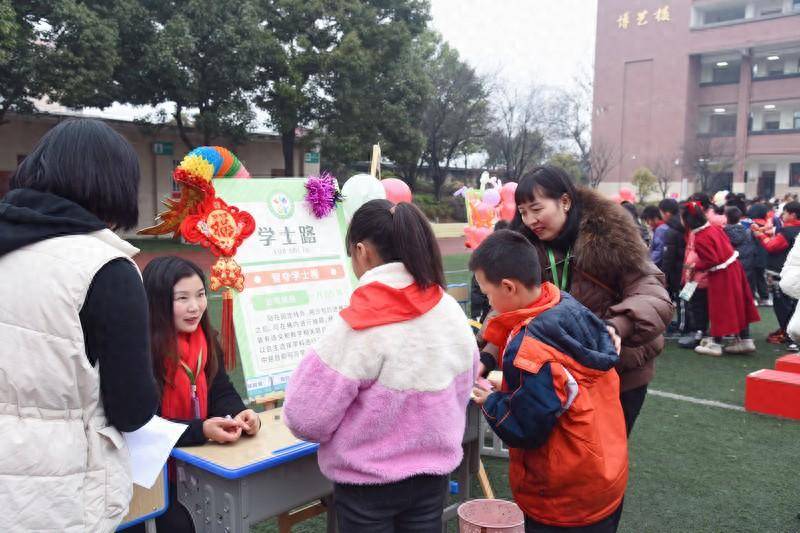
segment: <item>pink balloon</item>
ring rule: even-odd
[[[471,226],[464,227],[465,241],[465,246],[470,249],[476,249],[483,241],[487,237],[492,233],[492,230],[488,228],[478,228]]]
[[[483,203],[484,203],[490,207],[494,207],[500,203],[501,199],[500,193],[495,189],[488,189],[484,191],[482,199]]]
[[[501,198],[504,203],[510,202],[515,203],[514,195],[518,185],[516,182],[508,182],[501,187],[500,194]]]
[[[510,205],[507,203],[503,203],[500,208],[500,218],[507,221],[512,221],[515,215],[517,210],[516,205],[512,204]]]
[[[408,202],[412,202],[412,194],[410,189],[406,183],[399,179],[395,178],[382,179],[381,183],[386,193],[386,198],[393,203]]]

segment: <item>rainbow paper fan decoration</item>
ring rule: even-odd
[[[225,367],[232,368],[235,364],[235,340],[233,326],[232,290],[244,290],[244,277],[240,267],[233,258],[239,245],[255,230],[255,221],[250,214],[226,203],[217,197],[212,182],[213,178],[251,178],[250,174],[233,153],[222,147],[197,147],[186,155],[173,172],[173,178],[181,188],[179,200],[168,198],[163,202],[167,209],[156,217],[157,225],[138,231],[143,235],[161,235],[172,233],[173,237],[180,235],[190,243],[202,245],[218,258],[210,273],[210,288],[215,291],[224,288],[221,330]]]
[[[175,238],[180,234],[180,225],[184,218],[193,213],[196,207],[209,197],[214,197],[215,193],[211,180],[215,178],[251,178],[249,172],[236,156],[229,150],[223,147],[216,146],[204,147],[196,148],[186,155],[173,172],[173,179],[181,186],[181,195],[179,199],[166,198],[163,202],[167,209],[156,217],[157,225],[140,230],[138,234],[155,236],[172,233]]]

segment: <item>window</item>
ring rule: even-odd
[[[772,61],[767,61],[768,76],[778,76],[783,75],[784,71],[784,62],[781,60],[776,60]]]
[[[763,129],[771,131],[778,130],[780,129],[780,113],[764,113],[764,125]]]
[[[782,1],[774,1],[762,6],[759,11],[759,15],[764,17],[769,16],[778,15],[782,13]]]
[[[798,130],[800,130],[800,111],[795,111],[793,117],[793,129]]]
[[[793,3],[793,9],[796,10],[800,10],[800,0],[794,0]]]
[[[732,114],[722,115],[724,114],[715,114],[711,116],[710,134],[715,135],[722,136],[735,135],[736,129],[736,115]]]
[[[719,62],[724,63],[723,65],[715,64],[713,68],[712,81],[714,83],[736,83],[739,81],[740,63],[738,62]]]
[[[800,187],[800,163],[790,163],[790,181],[789,185],[793,187]]]
[[[744,5],[742,6],[721,8],[705,12],[703,19],[704,24],[712,24],[732,21],[744,19],[746,9]]]

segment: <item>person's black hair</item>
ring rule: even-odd
[[[205,275],[197,264],[177,256],[160,256],[149,262],[142,273],[143,281],[148,300],[150,341],[154,376],[161,392],[171,377],[166,375],[167,368],[166,361],[171,360],[173,369],[178,366],[180,357],[178,353],[178,334],[174,325],[174,287],[180,280],[197,275],[206,287]],[[199,326],[206,336],[208,358],[205,367],[206,380],[210,384],[218,372],[220,355],[216,347],[216,331],[211,327],[208,310],[202,315]]]
[[[701,192],[697,192],[690,196],[689,201],[693,201],[698,202],[702,205],[703,210],[706,211],[711,207],[712,203],[708,194]]]
[[[747,212],[747,216],[753,220],[758,219],[766,219],[769,209],[765,204],[761,203],[755,203],[751,205]]]
[[[510,226],[510,222],[506,220],[500,220],[495,223],[494,227],[494,231],[505,229],[508,229]]]
[[[791,201],[784,205],[783,211],[793,214],[800,219],[800,202],[796,201]]]
[[[662,216],[658,206],[650,204],[644,207],[641,215],[641,219],[646,221],[649,220],[662,220]]]
[[[725,208],[725,215],[727,219],[727,223],[730,225],[734,225],[739,223],[741,219],[742,215],[742,211],[738,207],[734,206],[730,206]]]
[[[538,198],[545,198],[558,201],[565,195],[570,199],[571,203],[565,224],[557,238],[547,244],[559,250],[565,250],[571,247],[577,237],[580,224],[581,207],[577,189],[566,172],[561,168],[547,165],[535,168],[520,179],[515,194],[516,205],[533,202]],[[538,237],[528,228],[523,223],[521,215],[518,211],[511,224],[511,229],[517,231],[534,243],[539,241]]]
[[[665,198],[659,202],[658,207],[659,210],[665,213],[670,213],[671,215],[675,215],[679,214],[679,206],[678,202],[674,199],[670,198]]]
[[[386,262],[401,261],[419,286],[425,288],[435,285],[445,288],[446,284],[440,250],[431,226],[423,213],[413,204],[405,202],[394,204],[387,200],[378,199],[369,201],[360,207],[354,214],[347,232],[346,239],[348,254],[352,253],[352,249],[360,242],[367,241],[375,247],[381,259]]]
[[[620,205],[631,215],[634,221],[638,224],[640,219],[638,211],[635,205],[628,201],[623,201]]]
[[[114,229],[130,229],[138,224],[138,190],[140,175],[138,156],[128,141],[102,121],[94,119],[69,119],[60,123],[47,132],[17,168],[10,180],[10,189],[26,188],[54,194],[78,204]]]
[[[499,230],[488,236],[472,254],[469,263],[469,269],[473,272],[480,270],[488,281],[497,285],[504,279],[514,280],[518,281],[528,288],[532,288],[541,285],[541,275],[539,259],[536,249],[522,234],[511,230]]]
[[[702,227],[708,222],[702,206],[697,206],[689,207],[696,201],[690,201],[681,205],[681,219],[685,227],[692,230]]]

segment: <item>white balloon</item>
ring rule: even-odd
[[[357,174],[348,179],[344,184],[341,191],[343,198],[342,203],[346,218],[349,221],[357,210],[364,204],[369,201],[375,199],[386,199],[386,193],[383,186],[378,179],[368,174]]]

